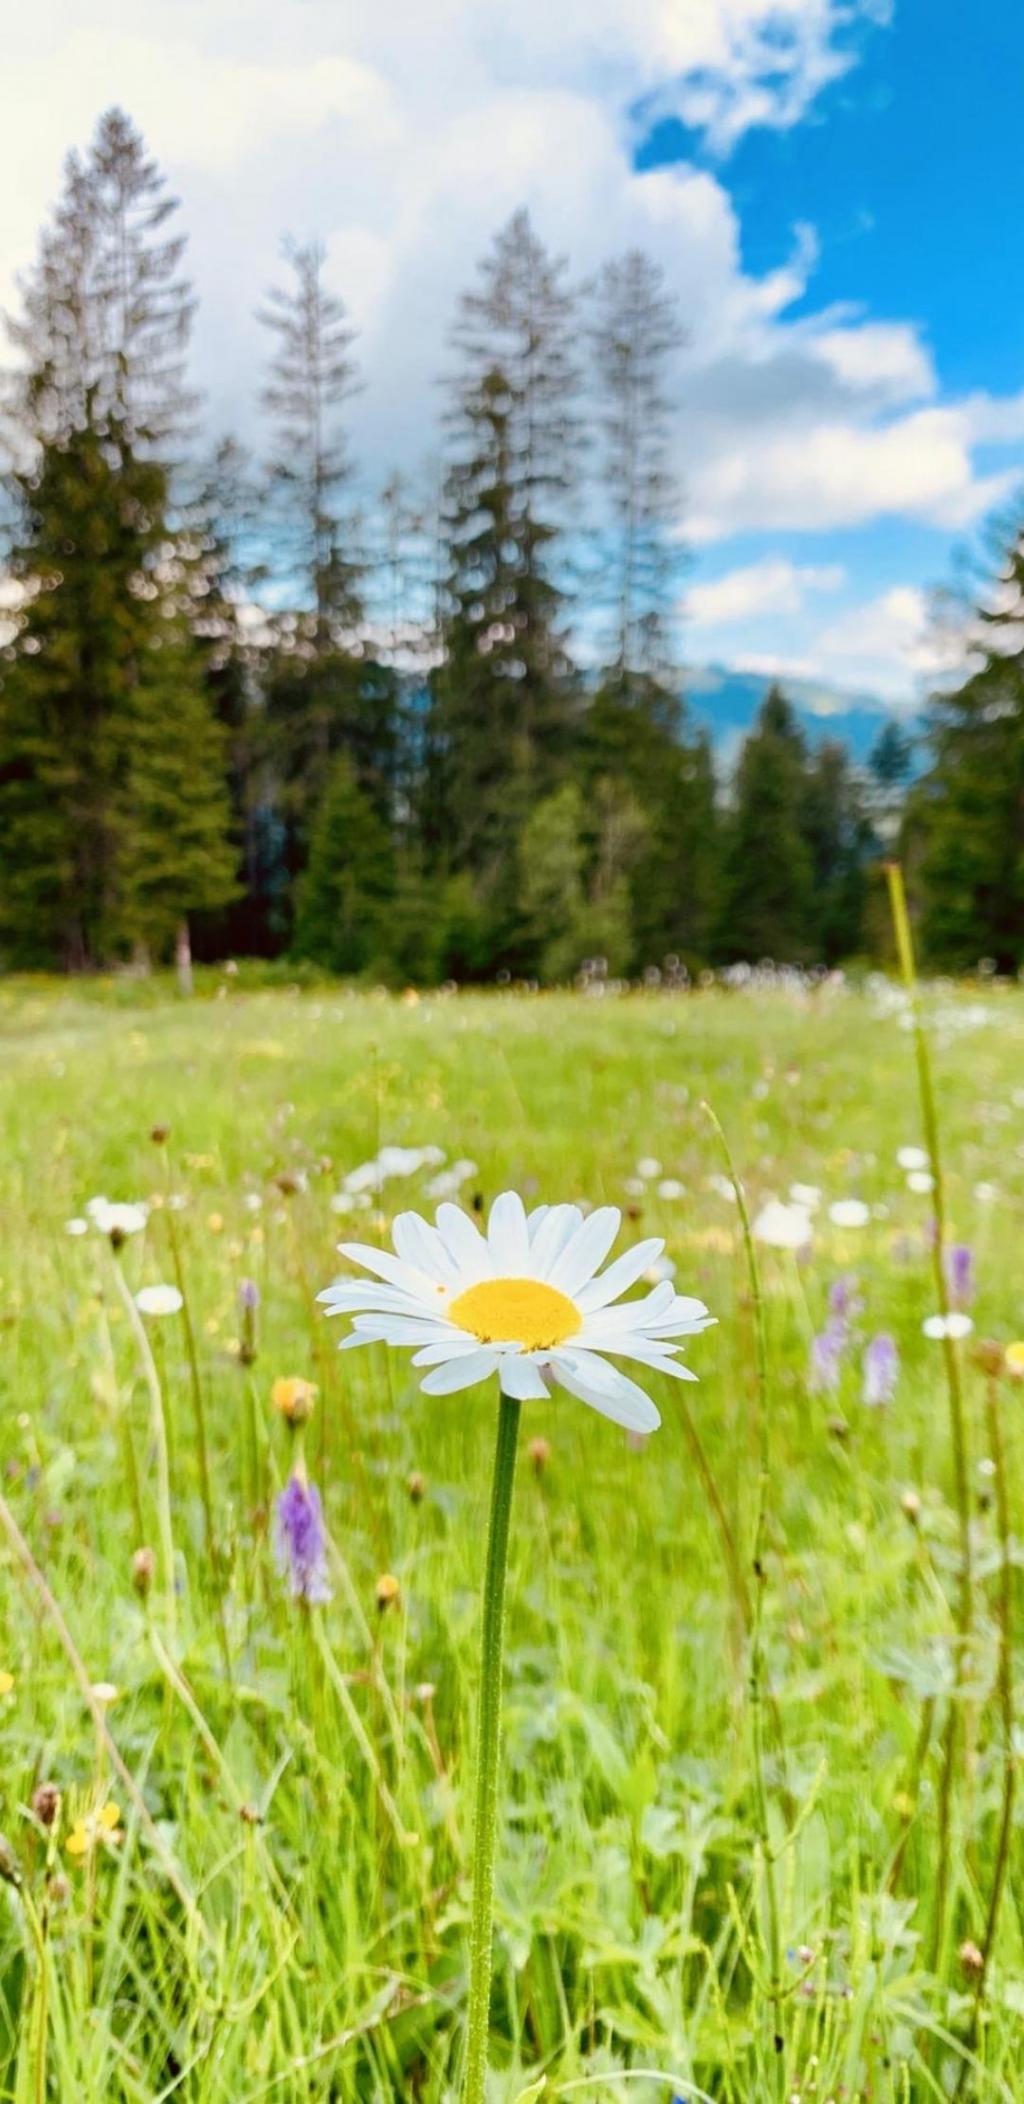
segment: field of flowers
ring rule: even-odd
[[[611,1258],[650,1237],[635,1295],[705,1302],[717,1324],[681,1340],[699,1386],[665,1377],[662,1344],[627,1370],[662,1413],[658,1431],[628,1430],[562,1387],[526,1382],[511,1519],[487,2097],[494,2104],[577,2098],[596,2104],[901,2104],[1024,2097],[1024,1862],[1013,1794],[1024,1528],[1024,1303],[1024,994],[996,987],[925,990],[945,1184],[946,1244],[935,1266],[935,1186],[908,1004],[895,985],[750,978],[696,992],[378,996],[318,985],[268,987],[246,968],[208,977],[189,1003],[162,981],[85,987],[0,982],[0,1598],[0,2097],[18,2104],[255,2104],[261,2099],[457,2104],[463,2085],[484,1563],[498,1383],[422,1394],[415,1334],[338,1353],[352,1314],[331,1319],[317,1296],[335,1279],[365,1277],[338,1242],[390,1249],[395,1216],[456,1205],[485,1229],[494,1196],[622,1211]],[[720,1119],[753,1223],[754,1280],[729,1163],[704,1101]]]

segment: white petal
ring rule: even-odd
[[[670,1311],[665,1317],[643,1324],[644,1333],[653,1338],[686,1336],[699,1334],[708,1328],[717,1325],[719,1319],[707,1313],[699,1317],[681,1319]]]
[[[527,1224],[530,1240],[532,1244],[544,1220],[552,1208],[545,1203],[532,1209],[527,1217]]]
[[[670,1282],[662,1280],[643,1300],[623,1301],[600,1311],[598,1317],[602,1329],[618,1332],[647,1330],[653,1324],[665,1319],[675,1297]]]
[[[412,1210],[397,1214],[392,1224],[392,1239],[399,1256],[423,1274],[451,1287],[458,1284],[459,1272],[438,1229]]]
[[[345,1242],[338,1244],[339,1252],[377,1277],[421,1299],[430,1299],[436,1295],[437,1281],[388,1251],[381,1251],[370,1245]]]
[[[660,1414],[650,1398],[629,1378],[595,1358],[560,1351],[552,1355],[550,1366],[555,1379],[570,1392],[613,1421],[632,1431],[651,1432],[661,1424]]]
[[[414,1353],[412,1363],[417,1366],[437,1365],[480,1349],[479,1341],[476,1337],[461,1334],[453,1330],[449,1337],[423,1347]]]
[[[423,1392],[431,1394],[447,1394],[478,1384],[494,1373],[497,1366],[497,1355],[491,1350],[480,1349],[436,1367],[426,1375],[421,1384]]]
[[[631,1359],[652,1369],[685,1381],[695,1381],[699,1378],[685,1363],[670,1355],[669,1349],[643,1337],[607,1335],[585,1329],[573,1342],[577,1348]]]
[[[459,1284],[464,1287],[494,1275],[494,1268],[487,1245],[474,1223],[463,1209],[447,1201],[437,1208],[437,1225],[448,1252],[457,1267]]]
[[[661,1237],[652,1237],[644,1240],[622,1254],[602,1273],[582,1288],[575,1298],[582,1314],[603,1307],[633,1286],[660,1254],[665,1246]]]
[[[578,1206],[567,1204],[552,1205],[533,1240],[531,1274],[547,1280],[551,1265],[555,1263],[566,1244],[582,1224],[583,1216]]]
[[[323,1290],[317,1296],[318,1301],[326,1307],[329,1314],[361,1312],[382,1312],[405,1313],[419,1318],[425,1313],[444,1312],[444,1303],[438,1298],[429,1306],[414,1296],[369,1280],[361,1281],[342,1280]]]
[[[524,1207],[518,1193],[508,1190],[494,1199],[489,1216],[487,1239],[495,1274],[519,1278],[527,1273],[530,1262],[530,1241]]]
[[[548,1396],[549,1391],[537,1366],[530,1358],[520,1353],[511,1353],[501,1356],[498,1367],[500,1383],[503,1393],[518,1400],[540,1399]]]
[[[570,1296],[591,1279],[594,1273],[604,1261],[621,1226],[621,1213],[617,1207],[606,1206],[597,1209],[589,1216],[548,1271],[548,1282],[558,1290]]]
[[[378,1341],[404,1345],[417,1345],[441,1341],[446,1337],[467,1334],[440,1320],[432,1321],[427,1318],[415,1318],[385,1313],[378,1314],[359,1314],[353,1317],[353,1328],[365,1336],[371,1336]]]

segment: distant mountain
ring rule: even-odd
[[[692,718],[710,730],[715,749],[723,763],[729,766],[741,738],[748,731],[770,686],[778,684],[793,707],[808,738],[813,743],[832,737],[846,745],[858,762],[865,762],[881,730],[894,713],[879,697],[865,692],[846,692],[809,679],[736,670],[717,665],[687,667],[683,677],[683,689]],[[912,738],[922,727],[917,713],[900,712],[896,719],[904,732]]]

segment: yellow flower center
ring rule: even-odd
[[[527,1278],[505,1278],[479,1282],[465,1290],[449,1305],[448,1314],[453,1323],[477,1336],[482,1343],[517,1342],[524,1352],[554,1348],[578,1333],[582,1327],[582,1318],[572,1299],[544,1282]]]

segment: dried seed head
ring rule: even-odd
[[[900,1502],[902,1511],[912,1526],[916,1526],[919,1521],[921,1510],[921,1502],[919,1494],[912,1489],[908,1489],[903,1492]]]
[[[407,1488],[410,1499],[413,1504],[417,1504],[421,1502],[425,1494],[426,1488],[426,1480],[422,1472],[416,1470],[411,1472],[407,1480]]]
[[[154,1549],[143,1545],[134,1552],[131,1561],[131,1579],[134,1590],[142,1598],[146,1598],[150,1592],[156,1568],[156,1559]]]
[[[551,1452],[550,1444],[545,1438],[538,1436],[530,1441],[527,1450],[529,1460],[538,1476],[542,1475],[549,1461]]]
[[[56,1784],[48,1781],[38,1784],[32,1796],[31,1806],[34,1816],[44,1828],[49,1829],[53,1827],[59,1815],[61,1800],[60,1792]]]
[[[151,1128],[150,1135],[151,1142],[158,1146],[165,1145],[169,1137],[171,1129],[170,1125],[166,1123],[157,1123]]]
[[[10,1844],[4,1835],[0,1833],[0,1879],[16,1887],[22,1885],[22,1872]]]
[[[385,1573],[378,1577],[375,1587],[375,1600],[379,1612],[383,1613],[399,1602],[401,1590],[399,1580],[393,1574]]]
[[[978,1369],[991,1378],[997,1377],[1004,1369],[1005,1357],[1004,1347],[996,1340],[989,1338],[983,1338],[976,1341],[972,1354],[973,1360]]]
[[[970,1939],[966,1939],[960,1944],[958,1957],[961,1968],[967,1978],[973,1980],[979,1979],[984,1971],[984,1957],[977,1944]]]

